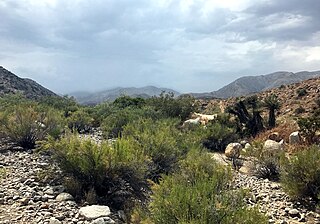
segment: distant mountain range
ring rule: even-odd
[[[252,76],[244,76],[216,91],[205,93],[189,93],[196,98],[225,98],[236,97],[260,92],[280,86],[299,82],[316,77],[320,77],[320,71],[315,71],[311,72],[305,71],[295,73],[282,71],[266,75]],[[85,92],[77,92],[68,94],[75,97],[78,102],[82,104],[93,105],[106,101],[112,101],[120,96],[125,95],[133,97],[137,97],[148,98],[154,96],[159,96],[163,91],[167,92],[173,92],[175,96],[179,96],[181,94],[173,89],[163,88],[158,88],[154,86],[148,86],[144,87],[138,88],[133,87],[129,88],[117,88],[93,93]],[[42,86],[33,80],[25,78],[21,78],[12,73],[1,66],[0,67],[0,96],[8,94],[21,94],[28,98],[36,99],[45,96],[58,96],[58,95]]]
[[[305,71],[295,73],[283,71],[279,71],[281,72],[277,72],[265,75],[253,76],[245,76],[240,78],[236,80],[216,91],[211,92],[207,93],[190,93],[196,98],[225,98],[236,97],[256,93],[261,92],[266,90],[284,85],[300,82],[308,79],[320,76],[320,71],[315,71],[311,72]]]
[[[21,78],[12,73],[1,66],[0,67],[0,96],[3,96],[9,94],[20,94],[28,98],[33,99],[37,99],[41,97],[48,96],[57,96],[55,93],[45,88],[36,82],[30,79],[25,78]]]
[[[158,96],[163,92],[167,92],[165,93],[172,92],[176,96],[180,95],[180,93],[174,90],[166,88],[160,88],[153,86],[148,86],[144,87],[138,88],[133,87],[127,88],[122,88],[120,87],[103,91],[93,93],[83,92],[78,92],[70,93],[69,95],[73,96],[80,104],[93,105],[98,104],[102,102],[109,101],[113,101],[117,98],[123,95],[134,97],[149,98],[153,96]]]

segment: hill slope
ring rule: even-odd
[[[263,91],[284,85],[295,83],[312,78],[320,76],[320,71],[316,71],[312,72],[304,71],[296,73],[288,72],[277,72],[265,75],[255,76],[248,76],[242,77],[227,85],[216,91],[208,93],[199,93],[191,94],[197,98],[225,98],[242,96],[254,93],[262,92]]]
[[[46,96],[57,96],[55,93],[45,88],[36,82],[30,79],[25,78],[21,78],[12,73],[1,66],[0,67],[0,96],[3,96],[9,94],[21,94],[24,96],[28,98],[35,99]]]
[[[71,93],[70,95],[75,97],[78,102],[82,104],[88,104],[92,105],[100,103],[106,101],[113,101],[120,96],[125,95],[133,97],[137,97],[148,98],[154,96],[159,96],[163,91],[168,92],[173,92],[176,96],[180,95],[178,92],[171,89],[163,88],[159,88],[152,86],[147,86],[145,87],[137,88],[133,87],[127,88],[122,88],[120,87],[112,89],[94,93],[90,94],[86,94],[82,92],[78,93]]]

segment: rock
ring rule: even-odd
[[[272,133],[268,136],[269,141],[270,140],[272,140],[278,142],[281,140],[280,135],[278,132],[274,132]]]
[[[111,214],[110,210],[108,206],[94,205],[89,206],[81,207],[79,211],[79,214],[84,217],[88,220],[96,219],[102,217],[106,217],[110,215]]]
[[[298,217],[300,213],[299,210],[295,209],[290,209],[292,210],[288,210],[290,211],[288,212],[291,217]]]
[[[109,217],[100,217],[102,218],[95,219],[95,220],[90,223],[94,224],[113,224],[116,222]]]
[[[239,158],[241,149],[242,149],[242,147],[240,143],[232,143],[228,144],[225,150],[225,156],[229,158]]]
[[[279,142],[277,142],[273,140],[266,140],[263,147],[263,150],[267,152],[273,153],[277,153],[282,151],[284,147],[284,143],[283,140]]]
[[[301,138],[299,132],[300,131],[295,131],[297,132],[292,132],[289,136],[289,144],[300,144],[301,142]]]
[[[49,221],[49,224],[62,224],[60,223],[62,222],[57,219],[53,217],[51,217]]]
[[[22,198],[20,201],[21,206],[25,206],[28,205],[29,199],[27,198]]]
[[[57,201],[68,201],[72,200],[70,201],[74,200],[73,196],[71,194],[67,193],[60,193],[56,198]]]

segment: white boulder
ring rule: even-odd
[[[81,207],[78,213],[82,216],[86,218],[85,219],[89,220],[93,220],[102,217],[107,217],[111,214],[110,209],[108,206],[96,205],[92,205],[90,206]]]

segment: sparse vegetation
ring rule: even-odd
[[[243,198],[243,192],[232,190],[229,186],[231,179],[231,173],[226,169],[215,163],[208,154],[198,151],[191,151],[186,159],[181,161],[179,170],[172,175],[164,176],[159,184],[155,184],[152,188],[153,192],[151,202],[148,207],[144,212],[136,213],[132,216],[132,223],[166,223],[170,224],[179,223],[197,223],[201,224],[218,223],[267,223],[266,217],[259,213],[254,209],[249,209],[244,205]]]
[[[288,194],[297,199],[307,199],[310,197],[318,202],[320,199],[320,148],[317,146],[311,146],[311,147],[297,153],[290,158],[284,158],[282,165],[281,181],[285,190],[286,190]]]

